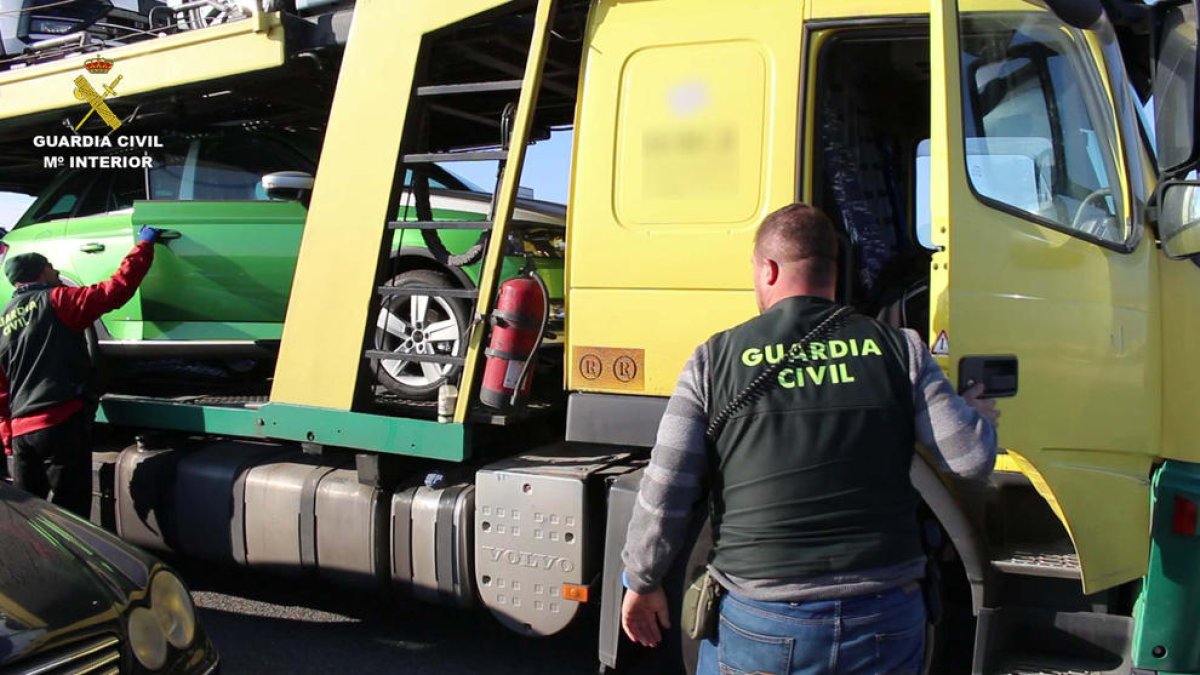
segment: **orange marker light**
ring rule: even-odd
[[[562,586],[562,597],[565,599],[575,601],[580,603],[584,603],[588,602],[589,592],[589,587],[584,585],[580,585],[565,583]]]

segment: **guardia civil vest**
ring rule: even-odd
[[[0,316],[0,364],[8,380],[11,417],[24,417],[60,403],[85,397],[91,363],[84,334],[71,329],[61,321],[51,305],[50,285],[36,284],[18,288]]]
[[[715,453],[714,504],[714,566],[722,572],[749,579],[786,579],[865,570],[900,564],[923,556],[916,518],[918,496],[908,477],[915,443],[913,389],[908,372],[907,343],[898,331],[852,312],[830,338],[814,341],[804,357],[788,362],[754,402],[732,415],[710,452]],[[710,339],[709,420],[715,416],[768,365],[784,359],[793,345],[838,308],[833,302],[804,295],[783,300],[762,315]]]

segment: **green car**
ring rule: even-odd
[[[236,131],[165,140],[150,169],[62,171],[37,198],[0,244],[0,256],[40,251],[61,271],[65,283],[86,285],[107,279],[134,243],[136,231],[147,224],[165,230],[166,242],[138,293],[125,306],[105,316],[95,329],[104,354],[127,359],[185,358],[229,360],[272,356],[279,344],[306,214],[303,198],[315,172],[320,139],[299,133]],[[432,296],[380,297],[373,348],[397,353],[397,359],[372,363],[380,384],[406,398],[431,398],[456,367],[405,360],[404,354],[461,355],[469,308],[462,300]],[[395,236],[386,285],[474,287],[480,272],[480,261],[469,259],[481,230],[439,231],[429,247],[421,230],[401,230]],[[514,215],[518,225],[501,273],[505,279],[516,275],[531,263],[550,291],[552,320],[562,321],[565,206],[521,199]],[[486,219],[492,195],[436,166],[429,179],[434,220],[465,221]],[[410,190],[403,191],[398,220],[418,219]],[[267,186],[300,187],[289,200]],[[8,298],[12,287],[0,278],[0,297]]]

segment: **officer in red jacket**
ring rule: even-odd
[[[0,315],[0,434],[6,455],[13,455],[15,485],[85,518],[89,517],[91,482],[89,397],[99,393],[88,391],[92,365],[84,332],[105,313],[117,309],[130,300],[150,268],[160,230],[144,226],[139,233],[139,242],[108,281],[86,287],[64,287],[58,272],[41,254],[29,253],[9,258],[3,270],[15,289],[11,300]]]

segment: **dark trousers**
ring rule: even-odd
[[[86,414],[80,411],[59,425],[12,438],[14,457],[14,485],[87,519],[90,515],[91,499],[91,476],[90,425]]]

